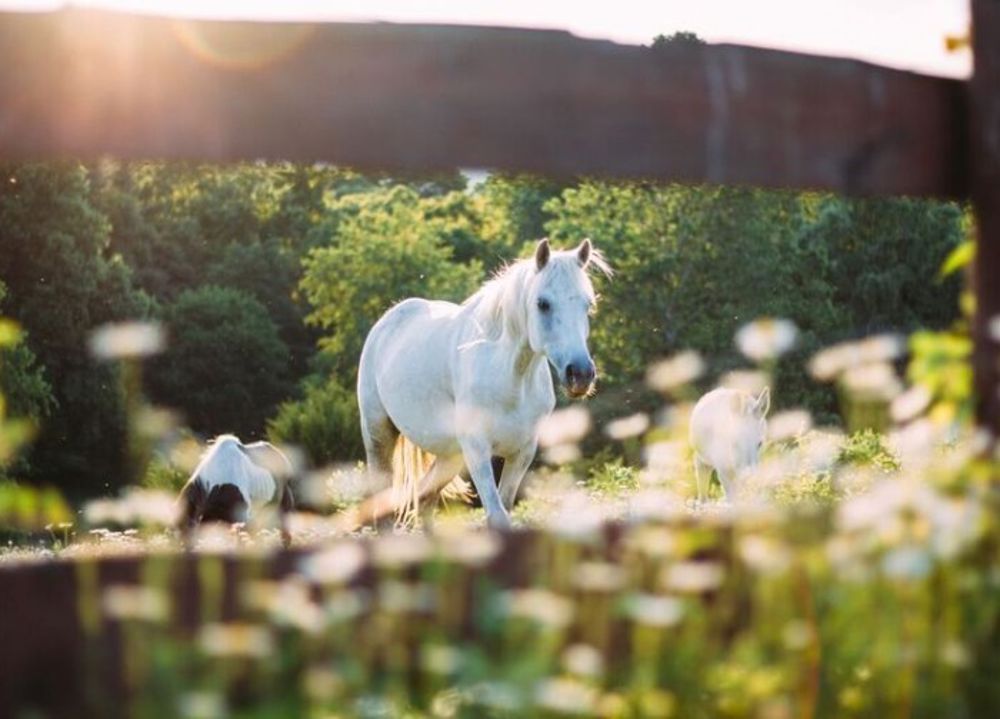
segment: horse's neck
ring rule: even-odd
[[[527,378],[531,376],[533,370],[537,365],[539,361],[544,361],[544,356],[534,352],[531,348],[527,338],[523,338],[515,347],[513,371],[516,378]]]
[[[512,336],[506,333],[500,341],[508,346],[505,353],[510,357],[508,378],[512,385],[530,384],[534,382],[539,368],[546,362],[545,355],[541,353],[536,353],[530,346],[527,336]]]

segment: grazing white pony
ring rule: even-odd
[[[597,300],[587,270],[594,267],[610,276],[610,268],[587,239],[572,251],[552,251],[547,240],[539,241],[533,258],[511,264],[461,305],[412,297],[391,308],[374,326],[367,338],[360,359],[358,392],[362,431],[371,478],[387,483],[392,476],[392,489],[377,495],[358,511],[359,521],[369,521],[416,504],[421,498],[435,495],[466,467],[478,492],[491,527],[510,527],[509,511],[537,448],[537,424],[556,406],[550,364],[572,398],[587,396],[593,389],[597,370],[588,350],[589,316]],[[417,448],[435,457],[424,477],[393,470],[392,458],[398,440],[409,448],[404,455]],[[498,487],[490,462],[494,455],[505,459]]]
[[[718,475],[726,500],[732,500],[739,490],[738,482],[747,471],[757,466],[760,450],[767,433],[766,415],[770,405],[770,389],[765,387],[757,396],[735,389],[717,388],[702,396],[694,407],[690,422],[690,440],[693,447],[698,500],[705,500],[713,467]]]
[[[245,522],[249,520],[253,509],[273,501],[278,501],[283,542],[287,545],[290,539],[286,523],[286,514],[295,506],[290,484],[294,475],[294,468],[286,455],[273,445],[262,441],[244,445],[235,435],[221,435],[212,441],[182,491],[179,499],[180,509],[179,527],[185,535],[202,521]]]

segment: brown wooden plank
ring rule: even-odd
[[[733,46],[678,46],[659,51],[577,38],[562,32],[432,26],[187,22],[83,10],[62,10],[50,14],[0,14],[0,157],[16,160],[57,157],[189,158],[210,161],[264,158],[331,162],[369,168],[428,170],[460,166],[530,171],[566,176],[584,174],[824,189],[863,194],[965,195],[963,83],[881,68],[866,63]]]
[[[1000,326],[991,332],[990,325],[994,319],[1000,325],[1000,3],[996,0],[972,0],[973,30],[972,37],[975,62],[974,76],[970,84],[971,166],[971,192],[975,210],[978,237],[974,279],[977,307],[974,325],[975,351],[973,360],[977,403],[977,414],[980,424],[1000,437],[1000,344],[996,335]]]

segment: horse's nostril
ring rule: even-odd
[[[593,363],[581,364],[570,363],[566,369],[566,381],[569,386],[589,386],[594,380],[596,373]]]

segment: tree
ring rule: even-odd
[[[669,35],[659,34],[654,37],[651,47],[654,49],[660,49],[674,45],[703,45],[707,43],[695,33],[687,31],[677,31]]]
[[[313,249],[305,260],[305,271],[300,287],[314,309],[306,320],[326,331],[321,343],[322,350],[335,359],[334,368],[345,387],[353,383],[364,338],[379,316],[397,302],[409,296],[419,296],[458,301],[471,294],[482,279],[482,267],[477,261],[467,264],[453,263],[452,249],[445,242],[449,229],[445,221],[427,217],[425,202],[412,190],[401,185],[381,192],[357,198],[345,198],[351,204],[351,213],[340,220],[334,245]]]
[[[532,244],[544,236],[546,223],[552,219],[546,203],[558,197],[564,188],[558,183],[533,176],[492,174],[477,190],[475,194],[477,212],[481,218],[482,249],[478,256],[488,270],[493,270],[512,258],[519,256],[526,244]]]
[[[734,332],[743,324],[761,316],[787,317],[801,328],[798,348],[779,367],[776,401],[781,406],[804,404],[826,420],[836,408],[831,392],[813,383],[804,369],[807,358],[823,345],[876,330],[908,331],[916,326],[941,326],[955,317],[957,285],[928,282],[947,253],[961,238],[961,212],[954,206],[908,200],[874,202],[752,189],[584,183],[546,206],[553,216],[547,227],[551,236],[567,245],[589,235],[608,256],[618,275],[600,288],[604,296],[592,332],[592,347],[604,377],[605,400],[618,407],[621,395],[642,406],[641,381],[645,367],[656,358],[686,348],[698,349],[709,361],[708,381],[714,381],[722,372],[746,364],[733,345]]]
[[[244,438],[262,437],[266,419],[292,389],[288,374],[288,351],[263,305],[249,295],[230,288],[208,287],[186,291],[164,312],[170,340],[166,352],[151,365],[149,381],[152,396],[160,403],[180,409],[193,429],[208,434],[233,432]]]
[[[89,332],[98,325],[118,319],[147,317],[153,310],[151,299],[134,286],[129,268],[119,259],[109,255],[109,227],[106,217],[92,205],[86,170],[74,164],[2,166],[0,176],[6,178],[0,186],[0,275],[9,289],[5,311],[22,325],[27,334],[26,346],[37,358],[52,389],[51,412],[29,454],[33,479],[49,479],[77,495],[117,484],[123,477],[124,440],[126,429],[117,367],[96,364],[87,354],[86,343]]]

